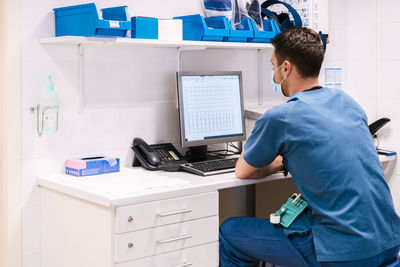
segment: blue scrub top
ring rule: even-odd
[[[279,154],[284,157],[283,163],[291,174],[295,183],[303,196],[309,202],[311,209],[311,225],[306,222],[303,228],[311,227],[318,261],[349,261],[369,257],[400,244],[400,219],[395,211],[389,188],[384,179],[383,169],[369,131],[365,112],[350,96],[339,90],[322,88],[317,90],[298,92],[289,98],[286,103],[268,110],[256,123],[251,135],[245,145],[244,159],[249,165],[259,168],[269,165]],[[302,219],[293,227],[301,230]]]

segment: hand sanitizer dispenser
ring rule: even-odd
[[[58,101],[57,94],[54,90],[54,87],[52,79],[55,73],[47,73],[48,79],[45,90],[41,92],[40,99],[40,103],[38,111],[38,131],[40,134],[44,131],[53,132],[58,129]]]

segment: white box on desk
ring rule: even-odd
[[[169,19],[159,18],[158,21],[158,39],[161,40],[174,40],[179,41],[183,40],[183,31],[182,20],[180,19]]]

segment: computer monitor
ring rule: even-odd
[[[213,144],[231,142],[246,140],[244,117],[244,111],[241,72],[234,71],[228,72],[181,72],[177,73],[180,128],[181,144],[182,147],[192,147],[205,146]]]

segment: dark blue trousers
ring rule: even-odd
[[[270,223],[268,219],[247,217],[234,217],[226,220],[220,228],[220,238],[219,242],[220,246],[220,267],[257,267],[259,262],[261,261],[287,267],[374,267],[381,266],[396,260],[400,247],[398,246],[375,256],[360,260],[341,262],[317,262],[312,233],[305,233],[288,237],[283,232],[283,228],[277,227]]]

